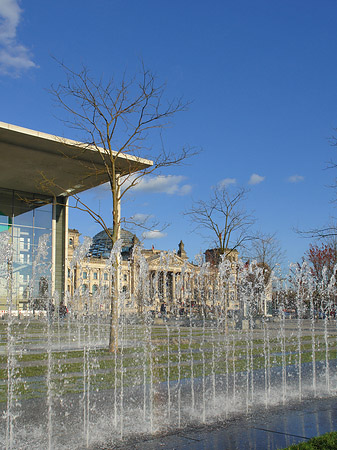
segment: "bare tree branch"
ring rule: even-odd
[[[241,205],[245,199],[248,190],[242,188],[238,189],[232,193],[228,188],[215,188],[211,196],[207,201],[201,200],[194,202],[189,210],[185,212],[194,226],[194,231],[205,229],[208,237],[212,239],[215,246],[223,253],[229,253],[233,250],[243,246],[246,241],[250,239],[248,231],[254,221],[253,217],[244,210]]]
[[[281,248],[275,234],[270,234],[259,231],[252,235],[249,247],[245,255],[246,259],[255,260],[263,267],[268,267],[270,271],[273,271],[276,266],[284,261],[285,252]]]

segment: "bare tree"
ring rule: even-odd
[[[284,251],[282,250],[278,240],[277,239],[275,233],[271,234],[260,232],[253,233],[248,250],[245,256],[251,260],[255,260],[264,267],[268,267],[271,272],[275,268],[277,264],[281,264],[284,259]]]
[[[278,264],[281,264],[284,260],[285,252],[281,248],[275,234],[270,234],[259,231],[253,234],[251,238],[250,244],[244,257],[249,260],[255,261],[257,266],[261,269],[264,277],[264,280],[266,287],[270,279],[271,274]]]
[[[336,242],[337,238],[337,222],[336,224],[334,220],[328,224],[320,228],[319,227],[306,230],[295,229],[294,231],[300,235],[300,236],[305,238],[316,239],[320,241],[323,241]]]
[[[315,239],[319,241],[328,242],[336,242],[337,238],[337,225],[336,218],[332,217],[326,224],[321,227],[316,227],[305,230],[296,228],[293,230],[302,237],[306,238]],[[335,191],[335,198],[330,202],[334,204],[337,200],[336,194],[337,190],[337,178],[335,178],[333,183],[327,186]],[[325,170],[337,168],[337,163],[332,160],[327,163]],[[337,137],[332,135],[329,139],[331,146],[337,147]],[[337,129],[334,130],[337,131]]]
[[[172,101],[165,101],[165,85],[158,84],[155,76],[143,66],[138,74],[128,80],[125,74],[119,83],[112,78],[106,81],[102,78],[98,80],[91,76],[87,68],[83,67],[79,72],[74,71],[62,63],[59,63],[66,76],[66,82],[52,87],[51,92],[58,105],[69,114],[63,121],[68,127],[77,130],[85,152],[88,146],[95,149],[99,154],[109,182],[112,199],[112,234],[100,214],[93,210],[83,203],[78,195],[75,196],[75,206],[87,212],[100,224],[114,245],[118,239],[121,225],[120,206],[121,201],[128,191],[138,184],[142,177],[160,169],[183,163],[189,157],[197,152],[188,147],[176,152],[166,151],[164,145],[160,145],[159,150],[153,151],[149,145],[149,137],[153,132],[162,130],[176,114],[187,109],[188,104],[180,98]],[[117,327],[118,323],[118,283],[116,279],[111,302],[111,320],[109,348],[112,353],[118,349]],[[140,162],[137,166],[137,158],[150,158],[154,163],[145,167]],[[118,167],[118,160],[121,155],[130,155],[124,167]],[[83,166],[84,171],[93,170]],[[117,259],[114,263],[117,268]]]
[[[242,207],[248,191],[242,187],[233,191],[225,187],[216,187],[208,200],[201,200],[194,202],[189,210],[185,212],[195,227],[194,230],[206,230],[207,236],[213,243],[220,253],[227,255],[233,250],[243,246],[246,241],[250,239],[249,230],[254,221],[253,217]]]

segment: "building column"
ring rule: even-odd
[[[162,272],[163,276],[163,291],[162,293],[163,299],[168,305],[167,290],[167,286],[166,286],[168,279],[168,272],[166,271],[164,271]]]
[[[67,245],[68,231],[67,227],[68,223],[68,197],[56,197],[53,202],[52,231],[52,295],[58,294],[60,300],[63,300],[66,290],[66,282],[67,278],[66,275]]]
[[[155,302],[159,305],[161,304],[161,300],[159,290],[158,282],[158,278],[160,275],[160,271],[159,273],[157,269],[154,269],[152,272],[153,275],[151,275],[151,280],[153,291],[153,297]]]
[[[176,302],[176,281],[175,276],[176,278],[176,274],[173,270],[172,273],[172,303],[175,304]]]

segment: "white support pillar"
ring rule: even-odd
[[[121,231],[121,210],[120,191],[120,174],[118,174],[116,175],[117,187],[117,196],[118,200],[117,209],[117,218],[119,226],[118,227],[118,232],[117,239],[120,239]]]
[[[51,295],[54,296],[55,290],[55,283],[56,255],[56,199],[54,198],[52,206],[52,258],[51,256],[52,262],[51,260],[52,265],[51,272]]]
[[[67,290],[68,270],[69,265],[68,256],[69,236],[68,237],[69,221],[69,198],[67,197],[65,205],[65,240],[64,244],[65,246],[64,251],[65,257],[64,278],[64,293],[66,294]]]

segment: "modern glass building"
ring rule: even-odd
[[[52,257],[51,251],[52,247],[52,226],[53,206],[51,198],[35,199],[34,194],[1,188],[0,193],[0,239],[6,239],[10,246],[10,251],[7,259],[8,263],[2,269],[2,278],[11,276],[11,294],[16,308],[26,309],[28,305],[34,303],[38,306],[50,291],[52,282],[52,269],[51,265]],[[5,309],[8,295],[8,283],[2,283],[0,294],[0,310]]]
[[[0,311],[6,309],[9,294],[15,308],[19,310],[41,305],[49,295],[56,295],[63,298],[65,292],[68,240],[68,211],[67,204],[69,196],[99,185],[108,180],[99,150],[78,142],[0,122],[0,249],[6,254],[0,255]],[[119,154],[117,164],[120,175],[143,169],[152,165],[150,161],[127,155]],[[10,253],[6,253],[5,246],[1,244],[5,242]]]
[[[65,250],[66,211],[67,197],[54,198],[35,193],[0,188],[0,240],[8,242],[8,254],[1,260],[7,262],[0,266],[0,276],[2,280],[0,284],[0,310],[5,310],[9,293],[12,298],[13,306],[17,309],[26,309],[30,307],[39,309],[52,292],[58,291],[59,295],[64,295],[64,263],[66,255]],[[7,282],[10,276],[10,283]]]

